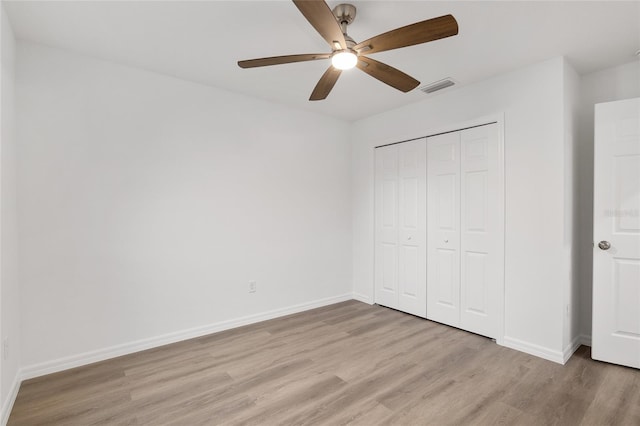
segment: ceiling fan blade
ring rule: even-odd
[[[358,52],[369,54],[428,42],[452,36],[458,34],[458,23],[452,15],[443,16],[419,22],[384,33],[357,44],[354,48]]]
[[[386,84],[403,92],[407,92],[418,86],[421,83],[405,73],[383,63],[361,55],[358,59],[357,67],[364,72]]]
[[[336,50],[338,46],[334,45],[337,41],[341,49],[346,49],[346,42],[340,26],[328,5],[322,0],[293,0],[293,2],[307,20],[326,41],[332,48],[332,50]]]
[[[248,60],[238,61],[238,65],[242,68],[249,68],[266,66],[283,64],[316,60],[323,59],[327,59],[331,57],[331,54],[299,54],[297,55],[291,55],[271,57]]]
[[[337,81],[342,71],[331,66],[325,72],[315,87],[309,99],[311,101],[322,100],[327,97]]]

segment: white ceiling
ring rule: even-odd
[[[74,1],[3,1],[17,37],[24,39],[233,91],[349,120],[355,120],[423,99],[428,96],[418,90],[404,94],[381,83],[356,69],[343,73],[327,100],[315,102],[307,100],[315,84],[328,66],[328,60],[241,70],[236,64],[237,60],[290,54],[329,52],[329,48],[290,1]],[[450,13],[458,20],[460,31],[458,36],[420,45],[371,55],[413,76],[424,84],[449,77],[465,85],[549,58],[565,55],[580,74],[636,60],[635,51],[640,49],[640,2],[579,1],[497,1],[356,1],[357,16],[348,33],[357,41],[415,22]],[[332,7],[342,2],[328,1]]]

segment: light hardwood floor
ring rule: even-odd
[[[499,346],[485,338],[385,308],[350,301],[150,350],[26,381],[22,385],[9,421],[9,425],[77,425],[108,424],[189,425],[212,424],[300,425],[304,424],[417,425],[473,424],[536,425],[640,425],[640,371],[592,361],[587,347],[583,347],[563,366]]]

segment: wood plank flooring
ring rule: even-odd
[[[563,366],[499,346],[485,338],[385,308],[350,301],[154,349],[26,381],[22,384],[8,425],[213,425],[218,424],[241,425],[498,425],[640,425],[640,371],[593,361],[587,347],[583,347]]]

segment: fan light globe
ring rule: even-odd
[[[356,66],[357,62],[357,55],[350,51],[345,50],[339,51],[333,54],[331,58],[332,64],[335,68],[342,70],[350,69]]]

